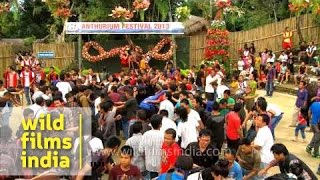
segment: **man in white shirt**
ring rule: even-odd
[[[270,130],[268,126],[270,119],[268,115],[266,114],[260,114],[255,120],[256,126],[258,129],[258,131],[253,143],[253,147],[259,151],[260,151],[261,163],[261,168],[265,168],[274,158],[272,153],[271,152],[271,147],[273,146],[274,142],[271,131]]]
[[[214,80],[215,81],[217,81],[218,86],[221,85],[221,81],[225,78],[224,75],[221,70],[220,65],[216,65],[214,68],[215,73]]]
[[[175,130],[176,132],[177,130],[177,126],[176,124],[172,119],[168,118],[168,111],[164,109],[163,109],[161,110],[160,110],[159,114],[163,117],[162,121],[162,125],[160,129],[161,133],[163,133],[164,134],[166,130],[171,128]],[[176,135],[176,140],[178,140],[178,138]]]
[[[60,78],[61,81],[56,84],[56,86],[62,94],[62,95],[64,102],[66,102],[65,95],[71,91],[72,91],[72,89],[70,83],[65,81],[65,76],[66,75],[62,74],[61,73]]]
[[[167,118],[168,116],[168,118],[173,120],[174,118],[174,107],[173,103],[168,99],[171,99],[172,95],[170,92],[166,92],[164,95],[164,100],[160,102],[160,105],[159,110],[167,110],[168,114]]]
[[[37,97],[35,100],[35,104],[34,104],[28,107],[32,110],[33,110],[34,114],[33,118],[34,117],[35,118],[39,118],[41,114],[44,115],[45,115],[46,112],[44,107],[45,103],[44,99],[41,97]]]
[[[198,132],[205,127],[204,126],[204,125],[202,121],[198,112],[192,109],[191,110],[190,104],[188,100],[189,99],[183,99],[182,101],[181,99],[181,103],[180,101],[182,107],[183,107],[187,110],[188,114],[188,121],[193,121],[197,124],[199,124],[199,128],[198,130],[197,128]]]
[[[30,86],[31,88],[34,82],[35,74],[31,71],[30,70],[29,66],[25,66],[24,69],[25,70],[21,72],[20,77],[22,81],[22,83],[24,87],[24,92],[26,97],[27,103],[27,105],[31,105],[32,103],[30,92]]]
[[[145,155],[145,159],[146,169],[147,170],[149,174],[149,178],[147,179],[152,179],[158,177],[160,169],[161,159],[161,154],[162,156],[161,149],[163,141],[163,134],[159,132],[161,127],[162,121],[162,116],[158,114],[155,114],[152,116],[150,121],[153,129],[148,131],[143,134],[139,147],[139,153],[141,153]]]
[[[224,97],[224,94],[225,90],[229,90],[229,86],[228,88],[224,83],[224,80],[222,80],[220,85],[218,85],[216,92],[217,90],[217,98],[220,99]]]
[[[275,128],[279,122],[280,122],[282,118],[284,113],[283,112],[277,105],[268,103],[267,110],[267,111],[271,116],[271,123],[270,121],[269,127],[273,136],[273,139],[275,139],[275,133],[274,135]]]
[[[216,79],[214,79],[215,75],[215,72],[212,70],[210,74],[206,77],[206,81],[204,82],[206,82],[205,91],[207,100],[212,101],[214,100],[214,96],[215,90],[213,84],[215,80],[216,82]]]

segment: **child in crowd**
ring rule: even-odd
[[[304,143],[308,141],[306,141],[305,131],[307,124],[308,115],[308,111],[307,108],[303,107],[300,110],[298,117],[298,124],[296,128],[295,129],[295,139],[293,139],[293,141],[298,142],[298,134],[300,130],[301,134],[301,135]]]
[[[109,175],[109,180],[120,180],[118,179],[125,180],[139,180],[142,178],[141,175],[139,168],[136,166],[131,164],[131,161],[133,157],[134,153],[134,151],[132,147],[128,146],[123,146],[121,149],[119,163],[119,165],[115,165],[112,169]]]

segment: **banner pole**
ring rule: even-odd
[[[80,33],[78,36],[78,66],[79,70],[82,69],[82,52],[81,54],[82,50],[82,36]],[[80,12],[79,18],[79,22],[83,21],[82,20],[82,15]],[[79,73],[81,73],[80,71]]]

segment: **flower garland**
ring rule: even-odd
[[[137,46],[132,46],[134,47],[127,45],[122,47],[114,48],[109,51],[105,51],[97,42],[91,41],[86,43],[85,43],[82,50],[82,57],[91,62],[97,62],[119,55],[120,59],[121,58],[126,55],[126,52],[131,49],[139,54],[143,54],[143,51],[141,47]],[[173,55],[173,49],[177,47],[170,38],[164,38],[150,51],[146,54],[148,54],[153,58],[157,60],[159,60],[166,61],[171,59]],[[170,44],[170,49],[165,53],[159,53],[159,52],[166,44]],[[98,51],[98,55],[92,56],[89,52],[90,48],[93,48]]]
[[[173,55],[173,50],[177,47],[170,38],[163,38],[152,50],[147,53],[148,55],[149,53],[151,57],[158,60],[166,61],[171,59]],[[166,44],[170,44],[170,48],[167,52],[163,54],[159,53],[159,52]]]

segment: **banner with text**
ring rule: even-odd
[[[66,33],[69,34],[184,34],[184,25],[180,22],[122,22],[67,22],[67,29]]]

